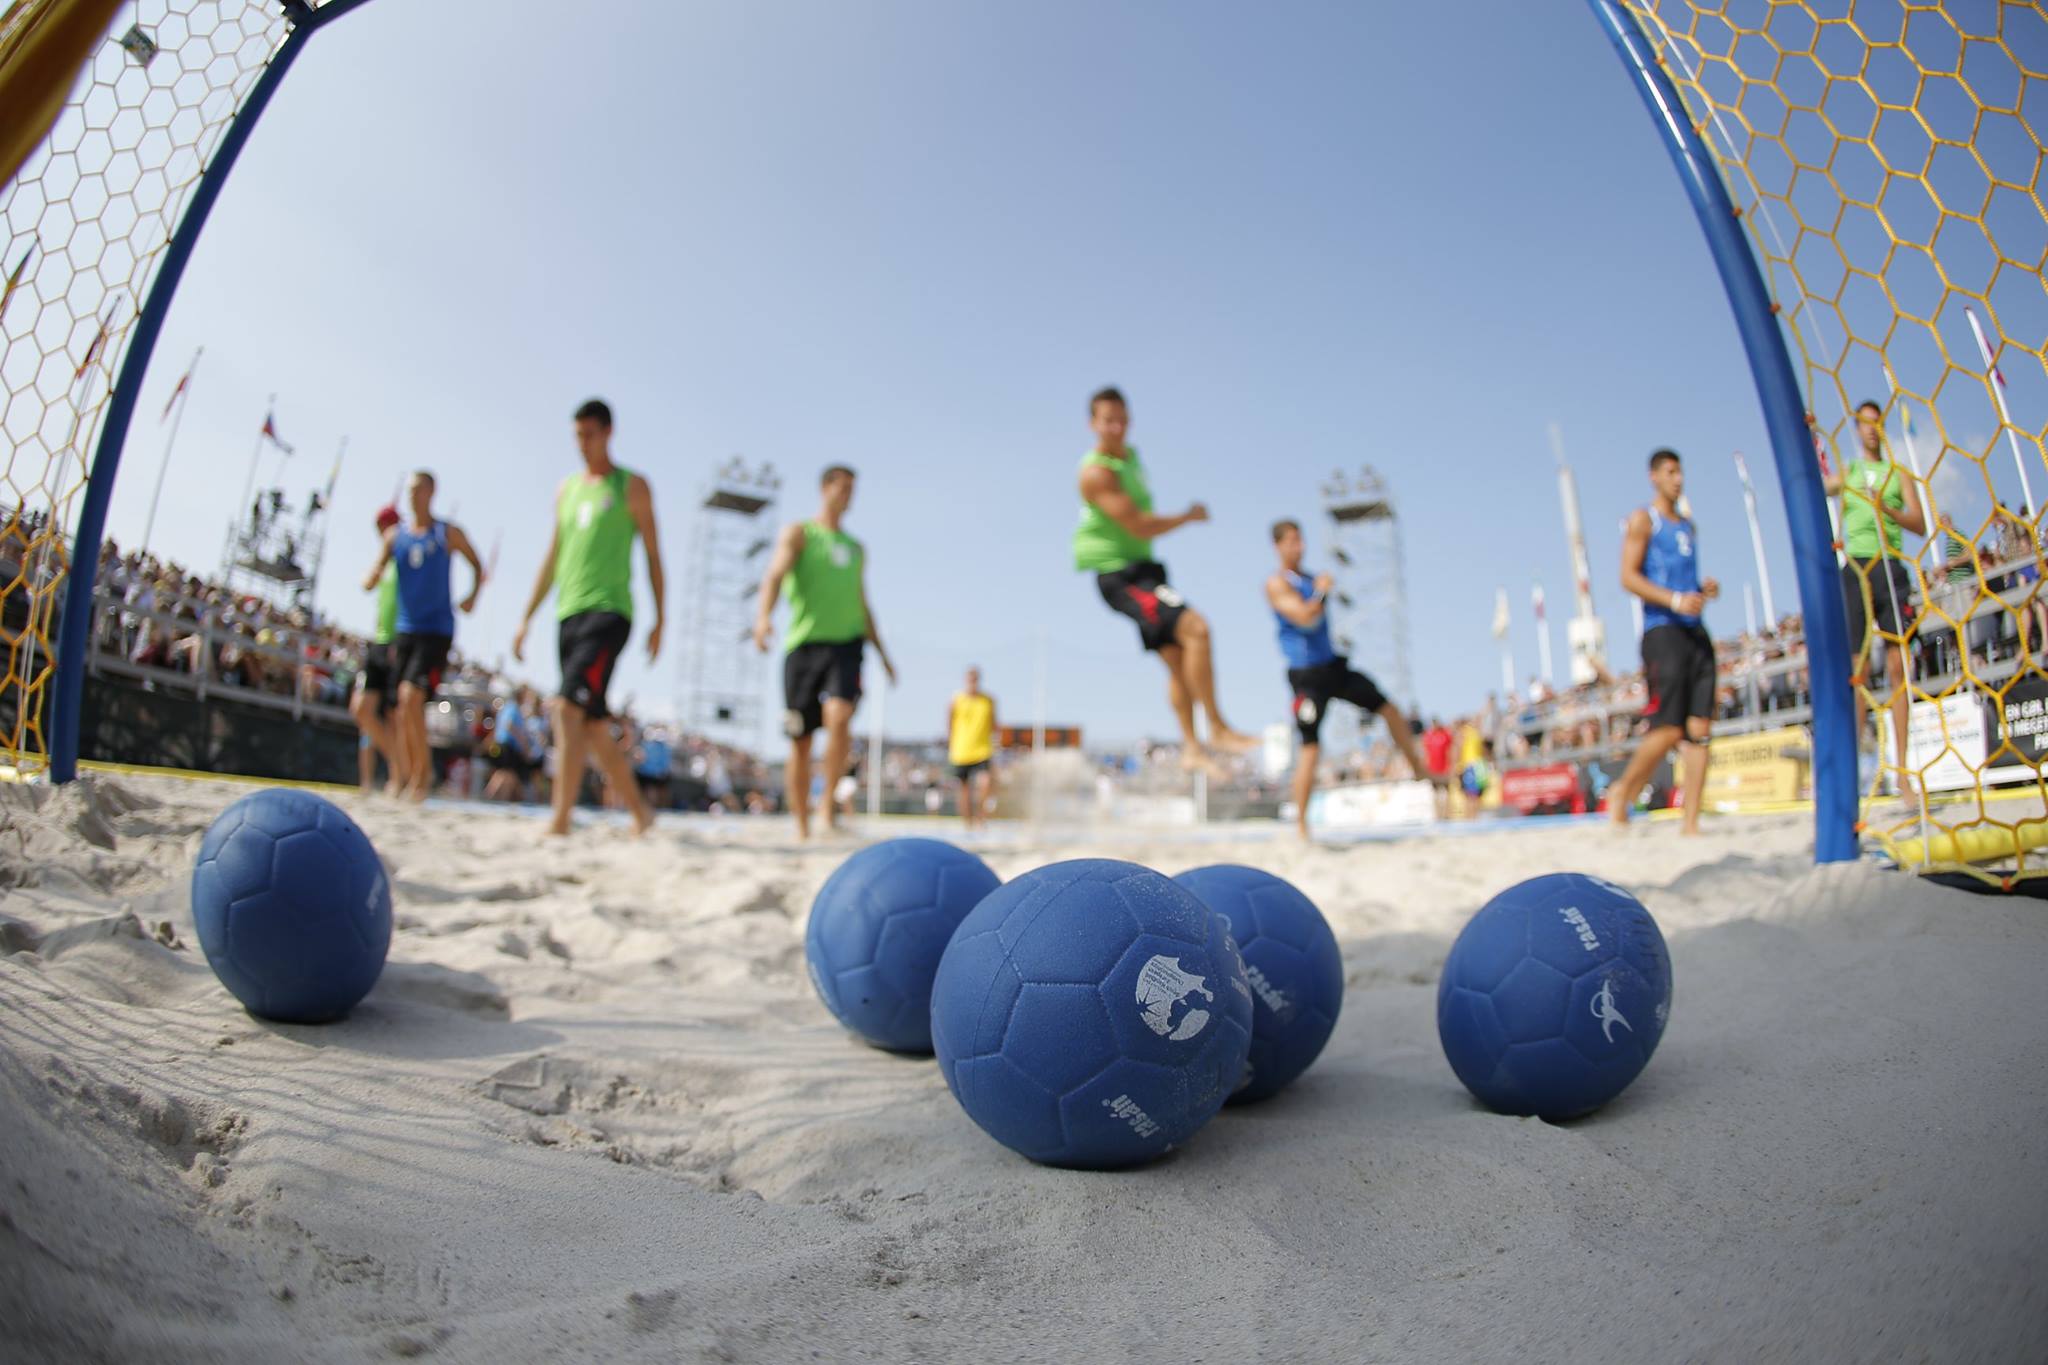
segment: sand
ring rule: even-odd
[[[1255,861],[1296,881],[1325,908],[1345,948],[1349,989],[1336,1037],[1314,1070],[1268,1105],[1226,1112],[1178,1153],[1115,1176],[1035,1168],[987,1140],[956,1108],[931,1063],[871,1052],[837,1030],[803,978],[801,940],[810,896],[848,848],[797,849],[782,823],[679,821],[640,844],[601,826],[549,847],[533,814],[345,800],[392,869],[399,926],[383,981],[345,1024],[295,1028],[253,1020],[216,984],[195,942],[187,900],[188,867],[206,823],[244,788],[222,783],[104,777],[63,791],[0,787],[0,1353],[13,1360],[1286,1361],[2042,1360],[2048,1348],[2048,910],[1931,887],[1866,864],[1813,870],[1803,819],[1717,819],[1697,842],[1654,824],[1618,838],[1584,825],[1308,850],[1258,831],[1201,844],[1160,834],[1044,844],[1000,832],[984,852],[1005,877],[1066,855],[1114,851],[1170,872],[1211,860]],[[1451,937],[1486,896],[1525,876],[1566,867],[1598,872],[1639,892],[1667,932],[1678,982],[1671,1026],[1648,1072],[1607,1111],[1566,1127],[1487,1114],[1455,1082],[1434,1039],[1434,980]]]

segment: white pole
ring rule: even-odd
[[[1985,366],[1987,384],[1996,403],[2019,477],[2028,520],[2034,520],[2036,509],[2025,463],[2005,398],[2003,378],[1996,366],[1993,353],[1974,311],[1966,306],[1965,312]]]
[[[1746,514],[1761,593],[1764,617],[1769,628],[1774,630],[1778,620],[1761,529],[1756,495],[1742,452],[1735,451],[1734,459],[1742,488]]]
[[[868,814],[873,818],[881,815],[883,750],[887,687],[886,678],[884,685],[876,690],[872,715],[873,721],[869,743],[868,762]],[[827,792],[827,800],[832,799],[832,794]]]
[[[1747,632],[1753,639],[1759,635],[1756,611],[1756,598],[1754,586],[1746,581],[1743,589]]]
[[[180,382],[181,386],[177,394],[177,405],[168,439],[165,446],[154,488],[140,548],[149,548],[169,461],[179,434],[184,411],[189,401],[189,382],[203,353],[202,345],[196,351],[191,363]]]
[[[1034,825],[1042,824],[1045,800],[1045,736],[1048,682],[1047,657],[1047,631],[1042,625],[1037,633],[1034,669],[1033,722],[1033,774],[1032,817]]]
[[[1516,694],[1516,672],[1512,648],[1506,641],[1502,642],[1502,674],[1504,694],[1504,700],[1512,701]]]
[[[1539,664],[1541,676],[1545,683],[1554,685],[1552,654],[1552,644],[1542,590],[1539,584],[1532,590],[1532,604],[1536,618],[1538,630]]]

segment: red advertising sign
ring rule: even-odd
[[[1544,766],[1505,770],[1501,776],[1502,804],[1525,814],[1583,813],[1585,806],[1579,775],[1576,766],[1559,763]]]

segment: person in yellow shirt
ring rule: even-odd
[[[971,666],[966,672],[964,689],[952,698],[948,723],[949,747],[948,760],[960,785],[959,805],[969,830],[985,823],[985,809],[992,778],[990,767],[996,723],[994,699],[980,689],[980,669]]]

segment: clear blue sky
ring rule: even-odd
[[[535,1],[379,0],[320,34],[283,87],[216,210],[169,319],[113,503],[111,532],[126,545],[140,531],[163,434],[153,417],[196,345],[206,347],[156,538],[161,549],[211,567],[271,391],[297,491],[317,485],[348,434],[323,606],[358,627],[371,615],[354,582],[373,554],[369,519],[406,467],[428,465],[480,548],[504,534],[500,577],[459,643],[487,660],[502,653],[546,536],[552,488],[576,466],[568,413],[593,393],[617,409],[616,455],[654,483],[669,565],[671,642],[657,665],[637,653],[616,686],[663,710],[677,693],[686,539],[703,479],[735,451],[792,472],[790,514],[808,514],[815,469],[846,461],[863,475],[849,528],[869,544],[872,601],[905,677],[888,702],[892,735],[934,734],[962,666],[977,661],[1012,717],[1028,709],[1035,635],[1050,637],[1052,716],[1106,740],[1171,733],[1160,671],[1067,559],[1089,390],[1121,384],[1163,508],[1205,499],[1216,519],[1160,541],[1176,582],[1215,622],[1225,710],[1243,727],[1280,719],[1287,697],[1262,591],[1273,517],[1314,514],[1317,483],[1332,467],[1371,462],[1391,477],[1405,520],[1417,681],[1426,710],[1456,714],[1499,684],[1490,620],[1496,585],[1510,589],[1522,675],[1535,667],[1530,585],[1547,589],[1561,670],[1572,585],[1545,425],[1560,421],[1580,480],[1597,591],[1617,666],[1634,663],[1628,609],[1615,581],[1619,520],[1646,496],[1644,457],[1661,443],[1687,454],[1705,561],[1730,591],[1709,623],[1738,631],[1752,562],[1729,452],[1745,449],[1758,475],[1781,610],[1796,605],[1783,519],[1754,393],[1698,228],[1632,88],[1582,6],[1343,4],[1257,9],[1218,4],[618,3],[581,11]],[[532,675],[552,685],[552,627]]]

